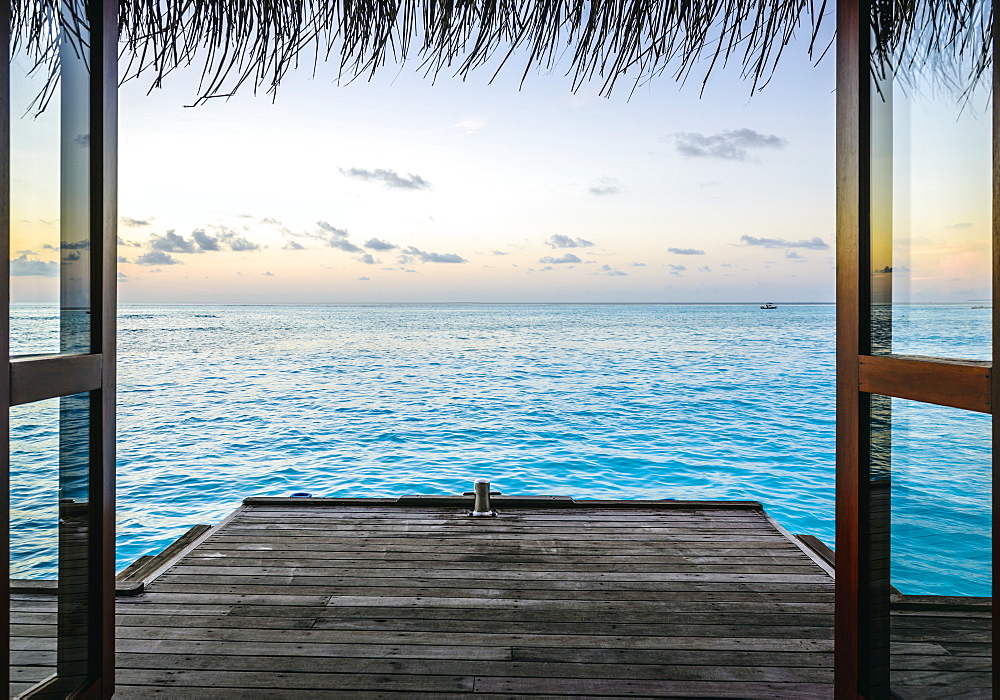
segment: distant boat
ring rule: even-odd
[[[977,305],[979,306],[974,306],[970,308],[977,309],[985,309],[992,308],[984,305]]]
[[[760,306],[760,309],[774,309],[779,308],[775,305],[770,303],[766,303],[766,304]]]

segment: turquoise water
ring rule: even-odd
[[[755,499],[790,532],[814,534],[834,545],[834,307],[790,304],[766,313],[753,305],[344,305],[334,306],[122,306],[119,319],[118,565],[159,550],[195,523],[215,523],[252,495],[376,496],[467,491],[473,478],[487,476],[505,493],[562,494],[580,498]],[[898,402],[895,410],[893,579],[903,592],[985,594],[989,587],[989,419],[949,409]],[[52,400],[12,410],[13,575],[52,575],[59,406]],[[947,356],[980,355],[989,332],[988,312],[959,306],[910,309],[906,329]],[[13,352],[48,351],[59,342],[50,307],[16,307],[12,321]]]

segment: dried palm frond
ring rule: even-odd
[[[484,67],[494,71],[516,61],[524,79],[532,69],[563,69],[571,77],[573,90],[596,80],[605,96],[624,78],[636,84],[667,72],[682,82],[698,71],[703,82],[718,66],[737,61],[754,91],[765,85],[788,44],[804,26],[810,35],[809,55],[824,53],[830,41],[819,39],[828,13],[825,0],[120,0],[120,41],[125,59],[124,79],[150,75],[153,88],[179,66],[201,66],[200,100],[229,95],[244,85],[274,93],[288,71],[305,61],[315,69],[319,61],[337,61],[342,79],[369,76],[385,65],[415,58],[431,77],[446,71],[463,78]],[[973,0],[904,0],[892,3],[879,0],[872,9],[880,51],[894,55],[899,47],[912,45],[950,52],[976,51],[975,66],[981,73],[992,59],[991,42],[974,43],[968,35],[980,3]],[[58,61],[48,23],[60,0],[12,0],[15,34],[40,66]]]

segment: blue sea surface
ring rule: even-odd
[[[583,498],[753,499],[790,532],[814,534],[833,546],[835,433],[833,305],[788,305],[766,312],[753,305],[355,305],[307,306],[122,306],[119,311],[118,418],[118,566],[163,548],[195,523],[216,523],[249,496],[285,496],[300,490],[319,496],[385,496],[467,492],[474,478],[486,476],[507,494],[557,494]],[[893,579],[906,593],[990,594],[990,417],[940,407],[893,401]],[[54,576],[56,504],[58,489],[58,402],[53,400],[12,409],[12,576]],[[910,350],[953,357],[977,357],[989,348],[989,311],[959,306],[914,308],[901,316]],[[58,350],[58,327],[54,307],[16,306],[12,318],[12,354]]]

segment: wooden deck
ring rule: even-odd
[[[120,698],[410,697],[421,692],[443,696],[594,696],[832,697],[833,581],[821,558],[778,528],[756,503],[607,502],[560,499],[495,499],[499,519],[467,518],[469,499],[414,498],[410,499],[252,499],[221,524],[157,559],[144,561],[121,586],[124,593],[142,593],[118,599],[118,694]],[[20,594],[18,680],[26,683],[42,673],[53,620],[43,593]],[[943,647],[917,643],[907,645],[914,698],[949,690]],[[960,694],[987,696],[988,657],[977,657],[963,674]],[[988,615],[974,631],[966,618],[955,622],[960,644],[988,634]],[[928,632],[912,614],[910,637]]]

